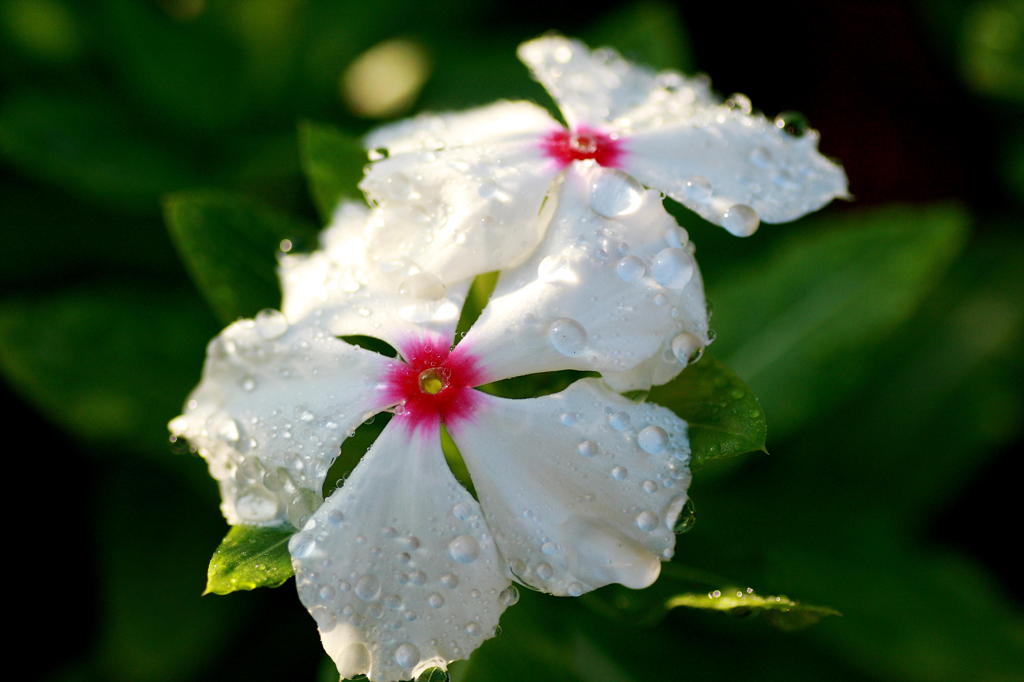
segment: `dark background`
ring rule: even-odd
[[[548,103],[513,57],[516,43],[550,29],[613,43],[638,6],[625,3],[497,4],[462,1],[357,3],[297,0],[239,2],[0,0],[0,210],[4,239],[0,336],[12,511],[12,588],[30,596],[10,625],[49,653],[32,662],[32,678],[56,680],[330,679],[312,623],[289,586],[252,594],[200,598],[207,559],[225,530],[202,462],[168,446],[163,428],[199,375],[204,341],[220,328],[186,274],[162,223],[161,201],[170,191],[222,188],[316,221],[300,171],[294,125],[307,118],[360,134],[377,123],[354,115],[337,92],[337,76],[353,58],[383,40],[402,36],[422,44],[431,60],[430,76],[410,110],[455,108],[520,95]],[[764,620],[676,611],[654,630],[627,628],[610,641],[586,646],[574,627],[609,629],[586,605],[525,598],[502,635],[533,679],[946,679],[1022,679],[1018,501],[1022,390],[1020,349],[1024,194],[1024,12],[1020,2],[913,2],[688,3],[640,5],[651,26],[668,23],[679,38],[662,63],[708,73],[718,93],[744,92],[765,113],[800,110],[822,134],[821,150],[844,164],[855,202],[834,204],[810,222],[771,228],[741,243],[703,226],[691,227],[714,305],[715,281],[729,277],[734,263],[754,263],[795,233],[838,219],[853,227],[862,213],[893,203],[963,206],[970,219],[968,242],[930,294],[862,352],[871,365],[835,403],[775,438],[768,401],[770,457],[750,457],[696,485],[699,526],[680,540],[678,555],[713,571],[840,609],[845,615],[797,633],[776,632]],[[981,351],[956,345],[972,336],[962,299],[970,290],[1007,330]],[[937,469],[943,482],[911,513],[900,498]],[[560,623],[547,640],[556,652],[536,653],[514,629],[532,629],[541,641],[547,617]],[[897,413],[874,410],[893,395],[905,397],[909,425]],[[860,468],[850,442],[876,450]],[[905,370],[930,352],[939,357],[908,376]],[[914,412],[941,392],[941,409]],[[843,495],[847,482],[862,493]]]

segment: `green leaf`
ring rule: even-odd
[[[652,1],[625,4],[602,17],[584,36],[592,47],[608,46],[616,49],[627,58],[640,64],[657,69],[678,69],[691,70],[693,66],[690,41],[674,6],[666,3]]]
[[[741,379],[718,360],[706,353],[702,359],[685,370],[672,382],[652,389],[648,399],[652,402],[669,408],[688,422],[693,467],[701,466],[709,461],[755,451],[764,451],[767,429],[764,413],[757,398]]]
[[[719,333],[714,352],[746,379],[765,405],[776,434],[789,432],[841,399],[864,381],[879,344],[916,309],[923,297],[936,284],[964,242],[967,216],[958,206],[948,205],[894,206],[858,212],[816,223],[829,226],[812,229],[808,224],[773,253],[754,264],[717,278],[720,287],[709,286],[708,298],[715,307],[713,323]]]
[[[254,526],[233,526],[212,556],[208,569],[206,589],[203,593],[224,595],[241,590],[251,590],[262,587],[278,587],[289,579],[293,573],[288,547],[288,541],[295,531],[291,528],[274,528]]]
[[[213,192],[193,192],[174,195],[166,201],[165,214],[172,236],[196,283],[222,321],[228,323],[240,317],[251,317],[261,309],[277,307],[280,300],[275,255],[283,239],[311,241],[316,229],[247,200]]]
[[[368,162],[367,152],[360,142],[331,127],[304,121],[299,128],[299,139],[303,169],[307,177],[313,197],[323,220],[329,220],[340,199],[348,198],[362,201],[362,194],[357,186],[362,177],[364,167]]]
[[[450,678],[448,672],[437,667],[427,669],[416,678],[416,682],[449,682]]]
[[[669,609],[680,607],[728,612],[734,615],[749,615],[762,612],[774,626],[784,630],[794,630],[806,627],[816,623],[826,616],[842,614],[832,608],[803,604],[792,600],[785,596],[761,596],[754,592],[752,588],[726,587],[703,593],[682,593],[669,598],[665,605]]]

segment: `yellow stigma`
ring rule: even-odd
[[[419,384],[422,391],[428,394],[434,395],[442,391],[446,386],[446,382],[437,368],[429,368],[420,373],[419,378]]]

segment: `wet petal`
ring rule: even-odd
[[[686,423],[664,408],[648,403],[631,403],[594,379],[584,379],[557,394],[532,399],[509,400],[486,396],[473,419],[461,422],[451,432],[469,468],[489,527],[509,568],[522,583],[553,594],[574,596],[613,582],[636,588],[648,586],[659,576],[660,561],[671,557],[674,547],[673,525],[687,498],[689,449]]]
[[[282,309],[291,320],[315,319],[318,324],[337,335],[365,335],[383,339],[396,347],[404,340],[429,332],[451,340],[471,281],[443,283],[437,276],[425,271],[415,261],[416,253],[402,250],[394,241],[386,242],[390,248],[379,248],[378,258],[368,256],[368,246],[377,235],[384,216],[352,201],[340,205],[330,225],[321,235],[321,249],[308,254],[287,254],[281,257],[279,269],[283,292]],[[408,229],[408,224],[398,224],[393,231]]]
[[[586,125],[598,127],[611,126],[608,130],[627,131],[633,126],[646,124],[659,115],[686,116],[699,103],[710,99],[706,79],[696,78],[688,79],[675,72],[660,73],[624,60],[617,52],[608,48],[591,50],[581,42],[553,34],[524,43],[518,49],[519,57],[556,101],[571,127]]]
[[[707,316],[699,271],[688,246],[688,238],[662,206],[659,193],[645,190],[620,171],[577,163],[568,170],[560,192],[557,209],[544,242],[525,264],[503,273],[486,309],[462,343],[482,361],[489,381],[529,373],[567,369],[624,372],[643,364],[680,333],[690,333],[701,347],[708,342]],[[685,365],[677,363],[675,373]]]
[[[509,117],[497,114],[493,123],[479,123],[500,104],[479,110],[433,118],[447,126],[443,139],[458,139],[458,143],[426,151],[399,134],[395,149],[368,167],[360,186],[382,214],[368,248],[370,258],[386,261],[392,253],[412,254],[418,266],[448,284],[523,261],[542,238],[548,220],[542,210],[549,187],[559,172],[558,164],[545,156],[541,144],[544,135],[559,126],[546,115],[528,117],[523,125],[510,124],[508,131],[495,126]]]
[[[412,679],[426,667],[445,667],[449,661],[466,657],[494,632],[501,612],[516,600],[477,503],[456,481],[445,464],[437,430],[418,430],[413,436],[401,418],[393,419],[341,488],[329,497],[304,530],[292,538],[290,546],[300,599],[316,619],[324,646],[344,678],[363,673],[376,682]]]
[[[188,400],[183,414],[169,423],[173,435],[186,438],[208,462],[211,475],[220,483],[222,510],[229,524],[272,525],[288,521],[299,528],[319,505],[324,478],[344,438],[368,416],[382,407],[377,385],[384,375],[387,358],[347,344],[307,325],[289,325],[283,314],[268,310],[254,319],[235,322],[210,342],[201,381]]]
[[[719,105],[702,108],[699,114],[634,133],[624,139],[624,169],[646,185],[659,189],[693,210],[709,221],[722,226],[737,236],[747,236],[756,230],[760,221],[772,223],[789,221],[822,207],[834,198],[847,195],[846,176],[842,169],[817,151],[818,133],[812,130],[799,137],[788,134],[762,116]]]

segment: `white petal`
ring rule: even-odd
[[[410,432],[398,417],[388,425],[342,487],[328,498],[306,528],[289,542],[300,598],[318,623],[323,644],[344,678],[363,673],[376,682],[410,679],[429,666],[445,667],[449,661],[466,657],[495,631],[500,614],[515,598],[477,503],[456,481],[446,466],[437,430]]]
[[[570,126],[610,124],[619,130],[628,130],[631,126],[643,124],[657,114],[686,115],[698,103],[710,98],[706,79],[688,79],[675,72],[657,73],[647,68],[629,63],[613,50],[606,48],[591,51],[583,43],[560,36],[547,36],[521,44],[518,50],[519,57],[556,101]]]
[[[821,207],[833,199],[848,194],[844,170],[817,152],[818,134],[813,130],[797,138],[784,132],[764,117],[719,105],[702,108],[698,114],[624,136],[624,169],[646,185],[661,190],[711,222],[721,225],[737,236],[747,236],[757,229],[759,221],[774,223],[792,220]]]
[[[299,528],[320,503],[323,481],[343,439],[368,416],[382,407],[377,384],[384,375],[387,358],[352,346],[307,325],[289,325],[282,314],[269,311],[252,320],[236,321],[210,342],[201,382],[189,397],[183,414],[170,422],[173,435],[186,438],[208,462],[210,473],[220,484],[223,514],[230,524],[271,525],[288,521]]]
[[[423,270],[413,259],[417,254],[400,250],[400,245],[391,242],[376,250],[386,257],[370,258],[367,246],[375,238],[384,216],[359,204],[347,202],[340,205],[329,228],[321,234],[321,249],[309,254],[289,254],[281,257],[279,271],[283,292],[282,309],[290,319],[297,320],[313,317],[322,326],[337,335],[367,335],[383,339],[395,346],[428,330],[451,340],[471,280],[444,283],[436,276]],[[403,224],[395,229],[407,229]]]
[[[543,136],[559,126],[545,114],[529,117],[522,126],[511,124],[507,130],[480,122],[493,107],[435,118],[447,125],[445,137],[459,142],[436,150],[417,149],[407,136],[396,135],[399,144],[386,157],[370,165],[360,185],[372,203],[378,204],[382,217],[375,227],[368,253],[372,259],[387,260],[394,253],[411,254],[418,266],[448,284],[523,261],[542,238],[547,221],[541,207],[553,180],[559,172],[558,164],[545,156],[541,146]],[[495,119],[498,126],[506,118],[500,115]]]
[[[653,357],[664,344],[684,331],[693,334],[703,346],[709,341],[702,286],[696,264],[686,244],[687,237],[663,207],[659,193],[644,190],[623,173],[580,162],[567,171],[554,218],[542,244],[526,263],[503,273],[486,309],[462,342],[482,361],[490,380],[537,372],[570,369],[618,372],[630,370]]]
[[[583,379],[559,394],[524,400],[509,400],[486,396],[472,419],[455,424],[452,434],[470,470],[487,521],[501,553],[515,576],[524,584],[557,595],[575,595],[614,582],[638,589],[652,583],[660,572],[660,560],[670,558],[674,548],[674,523],[687,498],[689,449],[686,423],[664,408],[648,403],[635,404],[616,394],[595,379]]]
[[[436,151],[443,148],[454,148],[479,144],[488,144],[509,139],[515,139],[547,132],[559,126],[544,109],[533,103],[524,101],[501,101],[471,109],[466,111],[440,114],[428,113],[375,129],[365,138],[364,143],[374,157],[417,151]]]

